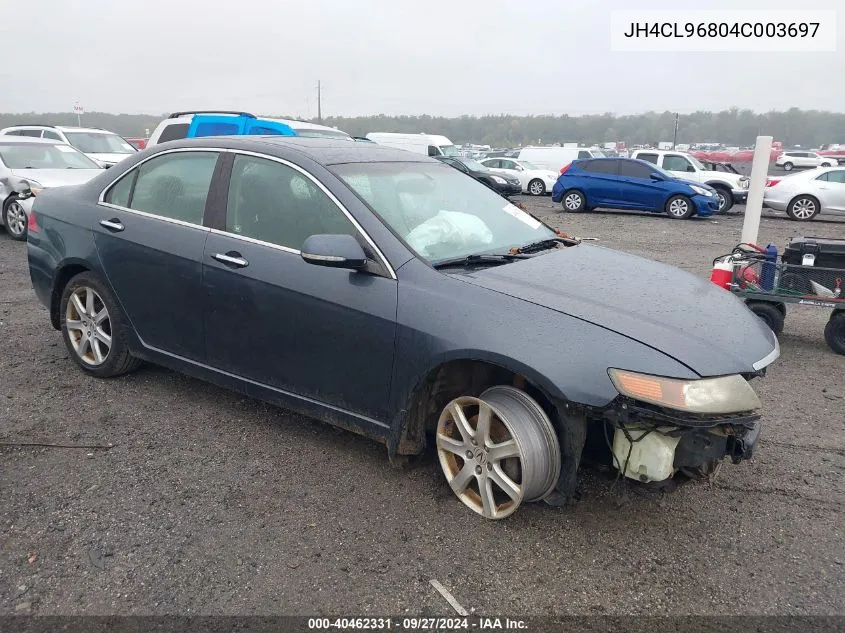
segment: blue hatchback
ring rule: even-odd
[[[633,209],[665,213],[674,219],[688,219],[694,215],[709,216],[716,213],[719,207],[719,199],[714,189],[707,185],[680,179],[653,164],[642,160],[619,158],[598,158],[573,161],[561,170],[561,174],[553,189],[552,198],[553,202],[561,202],[565,210],[574,212],[601,207],[619,209]]]

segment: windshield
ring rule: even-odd
[[[81,151],[85,153],[122,154],[131,154],[136,152],[136,149],[124,139],[117,135],[112,133],[90,132],[66,132],[65,135],[69,143]]]
[[[512,247],[556,237],[553,231],[479,182],[448,166],[419,163],[350,163],[336,166],[335,173],[351,188],[422,258],[431,263],[483,253],[506,253]]]
[[[691,155],[687,155],[687,159],[699,170],[704,171],[708,171],[705,167],[698,159]]]
[[[460,155],[457,149],[454,145],[442,145],[438,146],[443,155],[446,156],[456,157]]]
[[[670,172],[648,161],[643,162],[648,162],[648,166],[657,172],[661,174],[666,178],[670,180],[677,180],[679,179],[677,175]]]
[[[0,144],[0,159],[5,166],[10,169],[100,169],[99,165],[72,147],[64,144],[32,143],[22,144]]]
[[[324,138],[334,138],[351,139],[351,136],[339,130],[312,128],[294,128],[296,135],[301,137]]]

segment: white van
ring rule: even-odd
[[[566,165],[576,159],[599,158],[606,156],[601,150],[594,148],[582,148],[543,146],[545,147],[527,147],[520,150],[518,159],[527,161],[541,168],[558,172]]]
[[[429,156],[458,156],[459,152],[452,142],[444,136],[421,133],[417,134],[395,133],[369,133],[365,137],[375,143]]]

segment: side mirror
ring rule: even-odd
[[[696,170],[694,166],[692,165],[688,165],[686,169],[687,172],[693,172],[693,174]]]
[[[363,249],[354,237],[344,234],[316,234],[308,237],[304,242],[301,249],[301,258],[308,263],[321,266],[359,270],[366,266],[368,259]]]
[[[651,180],[658,182],[666,181],[665,180],[665,178],[660,174],[656,172],[651,172],[650,176]]]

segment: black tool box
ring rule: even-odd
[[[845,239],[838,239],[814,237],[797,237],[791,239],[782,255],[783,263],[794,265],[810,265],[822,268],[845,269]]]

